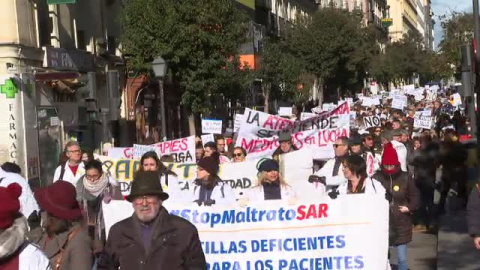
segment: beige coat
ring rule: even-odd
[[[55,270],[56,263],[59,258],[61,248],[64,248],[60,270],[91,270],[93,265],[93,253],[91,241],[85,229],[80,227],[80,225],[76,224],[68,231],[57,235],[53,238],[48,240],[48,235],[39,228],[31,231],[29,239],[40,247],[45,253],[49,259],[53,270]],[[69,240],[68,239],[69,234],[73,234],[74,230],[78,232]]]

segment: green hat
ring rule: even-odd
[[[169,195],[163,191],[163,189],[160,183],[159,173],[155,171],[140,171],[135,174],[131,187],[131,192],[126,198],[130,203],[137,197],[151,195],[155,195],[159,197],[163,202],[169,198]]]
[[[292,137],[290,132],[281,132],[279,135],[278,141],[281,142],[287,142],[287,141],[291,142],[292,138]]]

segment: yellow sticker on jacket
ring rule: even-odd
[[[393,188],[394,191],[398,192],[400,189],[401,188],[397,185],[396,184]]]

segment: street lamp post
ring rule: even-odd
[[[158,79],[160,91],[161,112],[162,132],[162,140],[165,141],[166,139],[166,127],[165,106],[165,99],[164,94],[163,81],[165,77],[167,72],[168,64],[161,56],[157,56],[152,63],[152,68],[154,72],[156,78]]]

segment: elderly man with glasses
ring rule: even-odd
[[[158,173],[150,171],[140,171],[134,177],[131,192],[127,199],[133,205],[134,213],[131,217],[117,223],[111,228],[107,242],[105,255],[99,262],[99,269],[207,269],[205,257],[202,249],[197,230],[193,224],[183,218],[170,214],[161,204],[170,197],[164,192],[158,180]]]
[[[55,171],[54,176],[53,182],[60,180],[63,180],[69,182],[75,186],[76,186],[77,182],[85,173],[85,169],[84,164],[82,161],[82,152],[79,143],[75,141],[69,141],[65,146],[64,153],[68,158],[67,162],[57,167]]]

